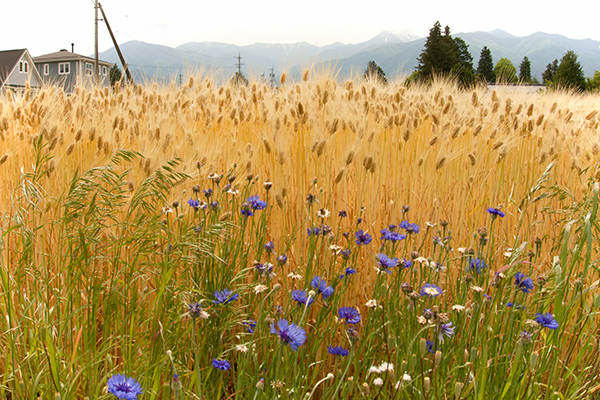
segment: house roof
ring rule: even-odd
[[[23,55],[26,51],[26,49],[18,49],[15,50],[0,51],[0,87],[13,70],[17,62],[21,59]]]
[[[51,53],[33,58],[35,63],[51,62],[72,61],[77,61],[82,60],[90,62],[95,62],[94,58],[85,56],[79,54],[73,53],[63,49],[57,52]],[[106,61],[99,60],[99,64],[104,65],[111,66],[114,64]]]

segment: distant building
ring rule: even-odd
[[[44,84],[49,85],[56,85],[62,87],[65,93],[70,93],[74,92],[76,86],[82,86],[95,85],[94,68],[95,59],[93,58],[73,53],[63,49],[58,52],[47,54],[33,58],[36,67],[41,75]],[[113,64],[108,62],[99,60],[98,66],[99,70],[99,79],[98,86],[103,87],[110,85],[109,71]]]
[[[23,91],[26,87],[26,83],[29,82],[31,88],[38,89],[42,86],[42,80],[38,72],[35,67],[34,62],[27,49],[19,49],[15,50],[0,51],[0,93],[4,90]]]

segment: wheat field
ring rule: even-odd
[[[327,319],[325,310],[339,304],[358,309],[366,323],[373,303],[381,295],[399,315],[414,313],[418,295],[403,297],[400,277],[384,282],[375,251],[412,260],[421,268],[402,276],[416,287],[435,278],[444,283],[445,300],[426,299],[449,314],[466,306],[470,313],[480,312],[477,290],[497,290],[499,272],[512,273],[505,286],[511,288],[516,266],[526,266],[529,276],[538,275],[539,292],[527,306],[566,318],[560,334],[526,349],[549,366],[527,369],[522,382],[511,387],[518,365],[502,361],[507,354],[523,355],[517,341],[476,368],[478,354],[487,356],[487,344],[508,336],[500,327],[486,332],[481,324],[506,318],[498,311],[487,319],[459,319],[454,325],[473,333],[469,336],[455,335],[459,349],[444,348],[431,354],[431,370],[423,367],[428,354],[419,321],[389,328],[410,331],[410,339],[381,339],[365,327],[360,344],[369,348],[360,365],[329,360],[307,378],[282,365],[265,375],[267,389],[294,398],[280,380],[309,386],[307,396],[375,397],[367,362],[393,350],[399,376],[382,398],[428,398],[481,398],[511,393],[522,398],[548,398],[554,392],[570,393],[571,398],[588,398],[596,392],[586,360],[598,352],[593,337],[598,318],[583,313],[599,301],[595,224],[598,174],[600,95],[565,92],[513,93],[509,88],[460,90],[451,82],[440,80],[428,86],[405,87],[401,81],[385,85],[356,78],[340,83],[330,74],[315,74],[307,69],[299,82],[289,82],[284,74],[277,89],[256,81],[247,86],[215,85],[210,76],[196,75],[186,85],[117,85],[113,88],[79,87],[70,97],[56,87],[0,95],[0,131],[2,311],[6,318],[0,363],[2,393],[49,398],[108,397],[104,379],[117,372],[137,373],[150,398],[169,398],[183,394],[195,398],[255,398],[263,389],[250,372],[252,363],[238,356],[236,373],[218,381],[205,362],[234,353],[235,339],[226,339],[225,332],[238,332],[250,318],[258,320],[259,333],[264,315],[285,316],[314,327]],[[215,326],[216,332],[197,336],[193,301],[200,296],[211,311],[225,300],[208,301],[212,291],[230,286],[244,296],[246,306],[229,310]],[[331,303],[323,297],[324,311],[292,310],[288,292],[308,286],[312,274],[339,282],[340,297]],[[420,225],[420,231],[393,247],[380,238],[380,231],[404,221]],[[251,272],[272,256],[262,250],[268,241],[277,244],[277,273],[265,279]],[[351,266],[338,257],[343,248],[352,248],[352,267],[357,271],[356,284],[341,283],[340,267]],[[491,272],[487,278],[464,270],[475,253],[486,260]],[[451,366],[438,368],[441,352],[470,371],[466,375]],[[253,194],[269,203],[264,215],[249,206]],[[358,229],[373,236],[372,251],[358,242]],[[342,334],[336,319],[322,335],[335,339]],[[256,369],[270,348],[257,339]],[[516,301],[521,284],[493,302]],[[192,355],[180,338],[190,336],[200,344]],[[319,359],[327,351],[317,343],[305,352]],[[509,315],[510,334],[533,317],[518,320]],[[418,388],[401,385],[402,372],[411,380],[419,375]],[[187,382],[188,390],[173,380],[169,365]],[[569,328],[585,326],[587,334],[568,335]],[[269,294],[262,300],[253,297],[264,284]],[[194,199],[207,201],[206,212],[192,205]],[[440,330],[447,317],[424,327]],[[571,376],[559,367],[559,358],[574,371]],[[542,289],[547,280],[556,278],[555,288]],[[490,221],[491,209],[506,216]],[[420,345],[421,373],[413,370],[418,357]],[[352,387],[351,373],[365,382]],[[581,304],[582,309],[563,310],[567,304]],[[242,216],[253,209],[258,213],[253,220]],[[315,227],[326,232],[315,240]],[[559,276],[568,269],[568,279],[560,281]],[[475,278],[475,293],[468,289]],[[472,383],[484,380],[483,389]]]

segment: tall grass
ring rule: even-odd
[[[478,89],[465,94],[446,82],[408,89],[397,83],[386,86],[357,80],[343,83],[306,73],[301,83],[285,81],[277,91],[256,82],[248,87],[215,87],[209,78],[192,78],[186,86],[118,87],[113,91],[81,88],[69,98],[55,88],[21,95],[6,94],[0,101],[0,171],[3,183],[1,256],[3,325],[0,392],[21,398],[107,398],[106,381],[116,373],[137,377],[147,398],[332,398],[569,398],[593,398],[599,389],[593,381],[598,372],[596,230],[599,97],[562,92],[524,94]],[[307,340],[294,352],[271,333],[280,319],[292,321],[306,331]],[[419,224],[420,230],[394,228],[407,237],[400,241],[382,240],[380,231],[403,221]],[[343,306],[360,310],[360,323],[348,324],[337,312]],[[534,320],[550,312],[559,328],[545,328]],[[292,299],[293,290],[305,290],[309,305],[302,305]],[[342,346],[350,352],[346,357],[328,354],[328,346]],[[397,260],[397,267],[379,266],[380,253]],[[213,359],[229,361],[234,367],[223,371],[210,365]],[[519,272],[533,279],[530,293],[523,292]],[[373,237],[369,244],[356,244],[359,229]],[[223,302],[214,295],[226,288],[236,297]],[[267,203],[266,208],[256,207],[252,195]],[[311,285],[314,277],[325,279],[324,286]],[[421,291],[425,283],[436,285],[432,292]],[[327,286],[334,290],[330,297],[321,293]]]

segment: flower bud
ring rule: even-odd
[[[272,289],[272,292],[276,292],[280,291],[282,287],[281,284],[275,284]]]
[[[264,382],[265,382],[264,378],[262,378],[257,382],[256,386],[257,390],[263,390],[264,388]]]
[[[425,338],[421,338],[419,344],[419,348],[421,356],[423,356],[425,355],[427,351],[426,340]]]
[[[456,382],[455,387],[455,398],[458,399],[460,398],[463,387],[464,386],[463,383],[459,382]]]
[[[532,370],[535,369],[536,363],[537,365],[538,356],[539,356],[538,352],[532,352],[530,356],[530,367]]]
[[[441,363],[442,357],[442,352],[438,350],[438,351],[435,352],[435,364],[437,367]]]
[[[430,390],[430,378],[425,376],[423,384],[425,392],[427,392],[427,394]]]

